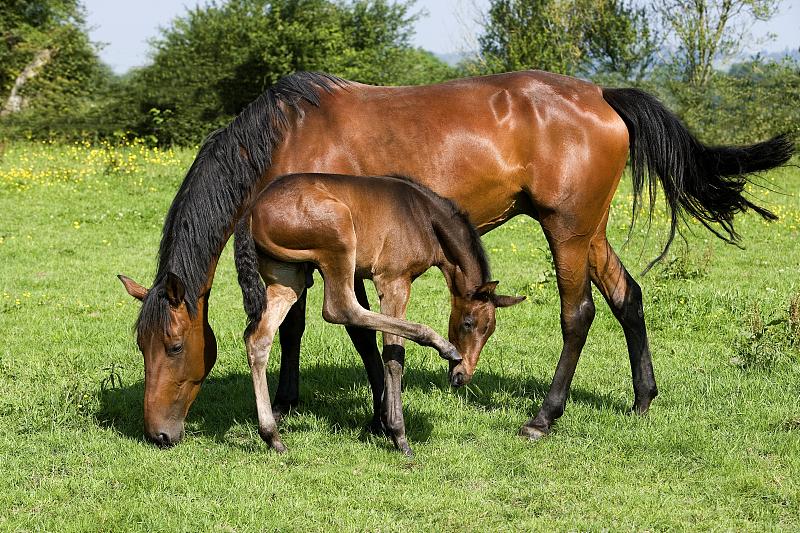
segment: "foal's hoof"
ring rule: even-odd
[[[270,447],[277,453],[281,454],[286,452],[287,450],[286,446],[277,438],[276,438],[271,442],[269,443]]]
[[[462,361],[462,358],[455,347],[451,347],[451,348],[440,353],[440,356],[444,359],[449,361],[458,362]]]
[[[259,434],[263,441],[270,447],[278,453],[284,453],[287,449],[280,439],[280,437],[277,431],[267,431],[259,428]]]
[[[546,436],[550,432],[547,430],[528,425],[524,425],[520,428],[519,435],[533,441],[538,440]]]

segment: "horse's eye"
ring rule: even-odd
[[[474,319],[471,317],[467,317],[463,320],[462,324],[462,328],[466,331],[469,332],[473,330],[475,325]]]
[[[168,355],[173,356],[179,355],[183,350],[183,346],[182,343],[178,343],[168,347],[167,350]]]

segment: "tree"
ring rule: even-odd
[[[83,9],[79,0],[7,0],[0,5],[0,93],[2,114],[9,115],[19,112],[29,106],[36,109],[55,108],[65,109],[74,106],[74,99],[90,92],[97,79],[105,74],[97,57],[95,46],[90,43],[85,26]]]
[[[624,0],[492,0],[483,33],[479,38],[481,56],[479,68],[492,72],[517,70],[534,68],[572,75],[594,75],[612,72],[627,78],[637,78],[643,75],[653,60],[656,47],[656,41],[643,8],[637,8]]]
[[[748,28],[752,22],[769,20],[776,12],[782,0],[663,0],[659,3],[658,12],[676,41],[677,49],[673,57],[673,64],[683,82],[696,86],[705,86],[711,78],[714,68],[714,62],[731,58],[739,52]]]
[[[232,0],[224,3],[215,2],[191,10],[173,22],[153,44],[152,64],[134,73],[121,100],[114,110],[122,127],[139,135],[156,137],[159,142],[184,144],[200,141],[210,130],[225,124],[280,77],[299,70],[324,71],[361,82],[381,84],[400,84],[436,81],[455,76],[455,72],[431,55],[411,47],[414,17],[409,13],[413,2],[381,0],[334,1],[330,0]]]

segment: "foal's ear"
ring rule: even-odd
[[[525,300],[527,296],[519,296],[497,295],[493,295],[492,300],[496,308],[509,307],[517,304]]]
[[[184,300],[185,294],[185,286],[183,282],[176,274],[169,272],[166,277],[165,282],[165,290],[168,301],[172,307],[179,307]]]
[[[517,304],[525,300],[525,296],[516,296],[498,295],[494,293],[500,281],[491,281],[484,284],[476,290],[474,297],[477,299],[487,299],[492,302],[495,307],[509,307]]]
[[[124,286],[129,295],[141,301],[145,298],[148,293],[148,289],[142,286],[133,280],[119,273],[118,277]]]

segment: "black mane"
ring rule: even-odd
[[[286,111],[290,108],[300,114],[303,101],[318,107],[320,100],[320,91],[330,92],[336,87],[344,86],[347,82],[337,77],[320,73],[300,72],[283,78],[246,107],[228,126],[212,133],[203,144],[178,191],[166,216],[159,251],[157,273],[152,287],[142,306],[136,327],[140,335],[168,325],[169,314],[163,286],[167,273],[172,272],[182,280],[186,289],[185,299],[190,315],[195,317],[199,297],[210,266],[225,244],[237,213],[271,163],[272,149],[281,141],[288,122]]]
[[[455,222],[466,229],[467,243],[469,247],[469,253],[477,262],[481,273],[482,283],[490,282],[491,276],[489,261],[477,230],[470,220],[468,214],[453,201],[438,194],[434,191],[407,176],[401,175],[390,175],[389,177],[400,180],[404,182],[422,194],[429,200],[442,209],[449,216],[445,220]]]

